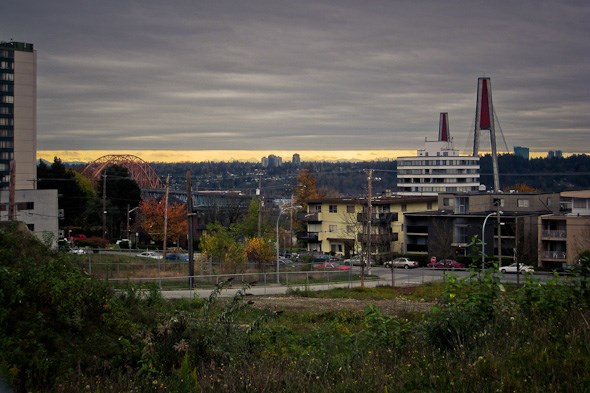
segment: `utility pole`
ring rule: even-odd
[[[106,238],[106,213],[107,215],[106,206],[106,181],[107,177],[106,172],[101,176],[103,176],[102,205],[103,214],[102,217],[102,233],[104,238]]]
[[[370,267],[371,259],[372,237],[372,189],[373,169],[368,169],[368,188],[367,211],[367,234],[366,259],[365,264],[361,263],[361,287],[364,287],[364,283],[365,265]]]
[[[9,171],[10,169],[9,188],[9,198],[8,217],[8,221],[12,221],[16,219],[16,214],[15,191],[16,186],[15,182],[16,178],[15,174],[16,170],[16,165],[15,160],[10,160],[10,166]]]
[[[163,250],[163,256],[164,260],[166,258],[167,240],[167,236],[168,214],[168,207],[169,185],[169,176],[168,174],[166,179],[165,194],[165,199],[164,220],[164,229]]]
[[[261,173],[257,173],[258,181],[258,187],[256,190],[256,194],[258,197],[259,202],[258,217],[258,227],[257,229],[258,237],[261,237],[262,219],[262,211],[264,204],[264,202],[262,196],[261,185],[262,175]]]
[[[193,239],[193,215],[192,193],[191,174],[190,170],[186,172],[186,183],[187,205],[188,236],[188,243],[189,265],[189,289],[194,289],[194,281],[195,269],[194,262]]]

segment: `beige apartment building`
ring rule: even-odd
[[[564,212],[557,214],[544,215],[539,217],[539,242],[538,246],[539,250],[538,265],[551,269],[561,267],[565,264],[570,265],[575,264],[578,256],[582,251],[590,250],[590,190],[564,192],[560,193]]]
[[[298,240],[306,244],[308,251],[326,253],[347,257],[365,252],[370,247],[372,256],[378,261],[388,260],[396,253],[402,253],[406,251],[403,241],[404,237],[404,213],[409,212],[419,212],[437,209],[437,198],[433,196],[395,196],[397,197],[377,198],[373,199],[370,206],[371,214],[369,215],[369,205],[367,199],[341,198],[322,198],[308,201],[306,213],[303,218],[307,227],[307,231],[298,234]]]

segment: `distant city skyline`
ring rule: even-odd
[[[295,153],[300,154],[301,162],[312,161],[375,161],[394,160],[400,157],[409,157],[416,156],[416,150],[357,150],[321,151],[259,150],[203,150],[199,151],[179,150],[170,150],[166,151],[160,150],[83,150],[75,151],[57,150],[53,151],[45,150],[37,152],[37,158],[52,162],[55,156],[66,162],[90,162],[106,155],[128,154],[137,156],[147,162],[204,162],[209,161],[224,162],[237,161],[259,163],[262,158],[271,154],[284,157],[290,157]],[[542,152],[530,152],[530,158],[545,158],[549,155],[547,150]],[[588,154],[586,153],[570,153],[564,152],[562,156],[566,157],[572,154]],[[481,154],[489,154],[485,151]]]
[[[91,2],[18,0],[3,8],[0,40],[33,43],[38,54],[37,150],[44,151],[120,150],[131,151],[221,150],[226,151],[335,151],[414,150],[436,135],[439,112],[447,112],[456,147],[468,154],[472,138],[478,76],[490,76],[494,106],[510,152],[513,146],[528,146],[532,152],[555,151],[590,153],[590,93],[586,83],[590,78],[590,2],[580,1],[517,1],[473,2],[468,0],[404,2],[387,1],[269,0],[200,2],[141,0]]]

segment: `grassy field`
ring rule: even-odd
[[[309,304],[302,308],[275,305],[259,306],[259,299],[246,296],[247,284],[231,283],[236,292],[233,299],[221,299],[216,296],[229,282],[221,281],[211,297],[170,301],[163,299],[156,284],[127,283],[116,291],[103,280],[94,279],[69,258],[49,253],[40,246],[28,246],[15,251],[13,235],[0,232],[0,374],[16,392],[359,392],[590,392],[590,294],[586,280],[575,278],[540,283],[528,278],[521,286],[506,289],[493,272],[477,280],[448,277],[446,282],[405,289],[379,288],[293,293],[284,299]],[[411,303],[428,305],[420,310],[384,313],[380,306]]]

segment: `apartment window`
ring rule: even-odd
[[[11,115],[12,113],[11,108],[9,107],[0,107],[0,115]]]
[[[23,210],[34,210],[34,202],[20,202],[16,204],[16,209],[20,211]]]
[[[309,212],[312,213],[317,213],[321,212],[321,205],[309,205]]]
[[[350,224],[346,225],[346,231],[348,234],[352,234],[356,232],[356,226],[353,224]]]
[[[337,230],[337,225],[329,225],[329,232],[336,232]]]
[[[353,205],[347,205],[346,208],[346,212],[349,213],[355,213],[355,206]]]
[[[0,159],[9,160],[9,159],[13,159],[13,152],[0,152]]]
[[[13,142],[11,141],[0,141],[0,148],[13,148]]]
[[[402,205],[401,203],[401,210],[402,212],[406,212],[407,210],[407,204],[403,203]]]
[[[443,198],[443,206],[447,207],[451,207],[454,206],[454,199],[450,198]]]
[[[502,198],[494,198],[493,201],[493,206],[498,207],[504,207],[504,199]]]
[[[0,76],[0,80],[5,81],[14,81],[14,74],[10,73],[1,73]]]
[[[14,135],[14,131],[10,129],[0,129],[0,137],[13,137]]]
[[[585,209],[587,206],[587,200],[585,199],[581,199],[577,198],[573,200],[573,206],[574,208],[578,208]]]
[[[14,98],[13,96],[5,95],[7,96],[2,96],[2,103],[14,104]]]
[[[329,212],[332,213],[337,213],[337,205],[329,205]]]
[[[13,124],[13,119],[5,118],[0,118],[0,126],[12,126]]]
[[[336,253],[341,253],[342,251],[342,244],[331,244],[331,252]]]
[[[427,210],[432,210],[433,206],[433,203],[432,202],[428,202],[427,205]]]
[[[529,200],[527,199],[518,199],[517,202],[517,206],[520,207],[529,207]]]

